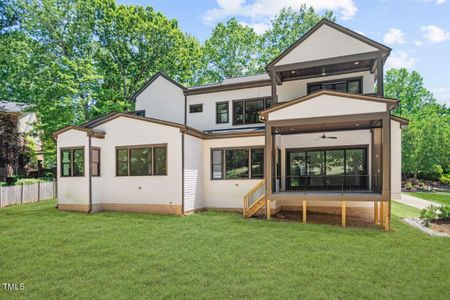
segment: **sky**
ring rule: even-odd
[[[337,23],[386,45],[393,49],[386,65],[386,69],[403,67],[418,71],[424,78],[425,87],[432,91],[439,102],[450,105],[450,0],[116,0],[122,4],[137,4],[145,6],[150,5],[156,10],[171,18],[177,19],[181,30],[194,35],[202,42],[207,39],[215,25],[220,22],[224,22],[233,17],[254,28],[256,32],[261,33],[270,26],[270,19],[284,7],[298,8],[302,3],[315,8],[317,12],[322,13],[327,9],[333,10],[336,16]]]

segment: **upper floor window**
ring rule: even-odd
[[[271,106],[271,98],[259,98],[257,99],[237,100],[233,101],[233,125],[253,124],[261,122],[259,118],[258,112],[259,112]]]
[[[189,109],[190,113],[199,113],[203,111],[203,104],[193,104],[189,106]]]
[[[226,102],[217,102],[216,105],[216,122],[217,124],[228,123],[229,121],[229,103],[228,101]]]
[[[81,147],[79,148],[61,149],[61,177],[71,177],[84,176],[84,148]]]
[[[362,92],[362,81],[359,77],[359,79],[350,79],[331,81],[327,82],[313,83],[308,84],[308,94],[322,89],[334,90],[352,93],[361,94]]]
[[[138,176],[161,175],[167,175],[167,145],[156,145],[154,146],[141,146],[117,147],[116,152],[116,176]]]

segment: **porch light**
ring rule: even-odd
[[[356,123],[355,126],[357,126],[357,127],[361,125],[358,123]]]
[[[354,62],[355,65],[358,65],[359,63],[359,61]]]
[[[322,71],[321,75],[324,76],[326,75],[325,69],[326,68],[322,67]]]
[[[294,131],[294,128],[291,128],[288,130],[293,131]]]
[[[296,72],[297,71],[293,70],[292,69],[291,74],[295,74]]]

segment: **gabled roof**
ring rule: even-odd
[[[98,138],[104,138],[105,134],[105,132],[87,128],[82,127],[78,126],[70,125],[71,126],[67,126],[57,131],[52,134],[55,139],[61,134],[70,130],[76,130],[84,132],[86,132],[87,136],[90,136]]]
[[[399,101],[398,99],[384,98],[375,96],[363,95],[337,91],[331,90],[321,90],[314,92],[302,97],[281,103],[277,105],[267,109],[258,113],[264,118],[270,113],[302,102],[324,95],[328,95],[340,97],[345,98],[352,98],[358,100],[370,101],[374,102],[383,103],[390,105],[390,110],[394,109],[398,105]]]
[[[354,38],[375,48],[384,53],[389,53],[392,49],[388,47],[356,32],[335,23],[326,19],[323,19],[319,22],[312,28],[294,43],[273,60],[266,66],[266,70],[270,69],[278,62],[304,41],[321,27],[324,25],[327,25],[337,30]]]
[[[135,100],[137,96],[138,96],[150,85],[154,82],[157,78],[162,77],[180,88],[183,90],[186,90],[186,87],[185,87],[165,74],[162,72],[158,72],[143,85],[137,92],[132,95],[131,99]]]

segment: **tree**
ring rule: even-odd
[[[308,8],[303,4],[298,11],[291,8],[283,8],[280,12],[271,22],[271,27],[261,36],[259,46],[261,50],[260,64],[264,66],[271,62],[276,57],[290,46],[320,21],[324,18],[334,21],[336,19],[331,11],[326,11],[324,15],[321,16],[316,13],[312,7]]]
[[[220,22],[214,29],[210,37],[205,41],[202,60],[203,64],[202,74],[199,83],[206,83],[217,82],[229,77],[233,77],[254,74],[261,69],[258,64],[259,50],[257,46],[258,36],[251,27],[241,24],[234,17],[224,24]]]
[[[390,69],[385,76],[385,96],[398,99],[400,100],[400,105],[393,113],[409,120],[409,125],[402,133],[402,147],[403,151],[402,164],[402,169],[403,173],[410,174],[416,178],[420,176],[430,177],[426,174],[436,173],[435,169],[443,169],[449,172],[450,154],[450,148],[448,142],[450,139],[450,109],[444,105],[438,104],[431,93],[423,86],[423,79],[420,74],[414,71],[410,72],[405,69]]]
[[[5,175],[7,177],[12,175],[12,172],[19,163],[20,158],[23,151],[23,146],[21,142],[22,135],[17,132],[17,121],[15,116],[6,112],[3,107],[0,106],[0,168],[6,170]]]

